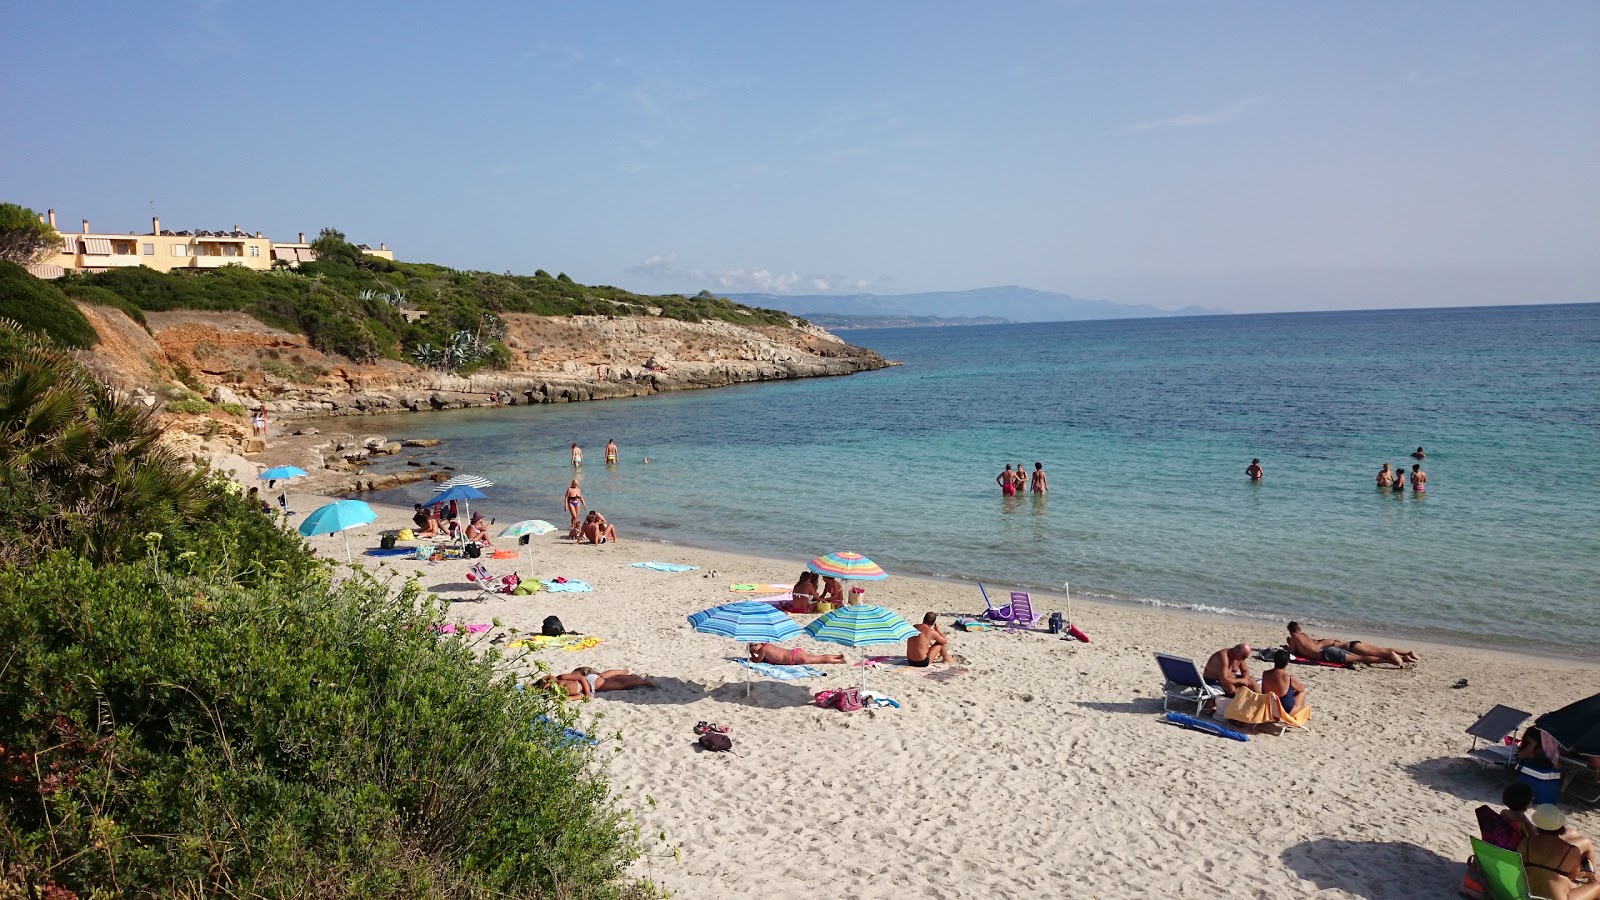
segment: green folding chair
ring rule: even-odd
[[[1546,900],[1531,893],[1522,858],[1517,852],[1503,849],[1476,838],[1471,838],[1473,851],[1492,900]]]

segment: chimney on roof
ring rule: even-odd
[[[256,239],[263,239],[263,234],[261,231],[257,231],[255,235]]]
[[[55,210],[51,209],[47,211],[47,217],[48,223],[52,228],[56,228],[56,219]]]
[[[386,252],[387,248],[386,243],[380,243],[380,247],[379,249]]]
[[[305,234],[303,231],[298,234],[298,243],[306,243]]]
[[[236,233],[242,231],[241,227],[239,225],[235,224],[233,227],[232,231]]]
[[[161,226],[159,217],[152,217],[152,235],[157,235],[158,237],[161,233]]]
[[[90,234],[90,225],[89,220],[85,218],[82,221],[82,234]]]

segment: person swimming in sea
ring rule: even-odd
[[[1419,446],[1413,454],[1411,454],[1412,458],[1418,460],[1424,459],[1426,455],[1424,451],[1423,447]]]
[[[1245,471],[1247,475],[1252,482],[1259,482],[1263,480],[1264,471],[1261,466],[1259,458],[1254,458]]]
[[[1377,487],[1381,489],[1386,489],[1390,488],[1393,478],[1392,470],[1390,464],[1384,463],[1376,478]]]

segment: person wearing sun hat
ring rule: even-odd
[[[1534,808],[1531,819],[1535,830],[1523,842],[1519,851],[1524,860],[1530,889],[1537,895],[1566,900],[1595,900],[1600,897],[1600,881],[1596,881],[1596,869],[1600,862],[1593,841],[1566,826],[1565,816],[1556,804],[1542,804]]]

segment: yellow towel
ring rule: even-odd
[[[1224,718],[1245,724],[1265,724],[1275,720],[1274,711],[1276,695],[1259,693],[1247,687],[1240,687],[1227,706]]]

